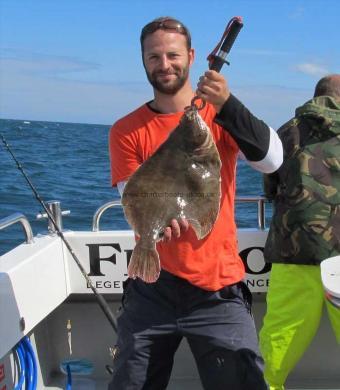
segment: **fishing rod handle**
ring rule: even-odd
[[[236,19],[232,24],[231,23],[230,29],[226,37],[219,50],[218,56],[214,56],[213,60],[210,64],[209,68],[210,70],[214,70],[218,72],[220,71],[223,65],[223,64],[227,62],[225,59],[226,56],[230,51],[240,31],[243,26],[242,22]],[[223,56],[219,55],[220,52]]]
[[[234,21],[230,27],[229,33],[228,34],[226,38],[222,44],[220,50],[226,53],[229,53],[240,31],[243,26],[242,22],[238,20],[234,20]]]

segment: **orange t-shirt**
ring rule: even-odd
[[[174,238],[169,242],[158,241],[157,250],[160,256],[161,267],[167,271],[205,290],[216,291],[227,285],[233,284],[243,279],[245,272],[244,266],[238,254],[234,213],[234,206],[236,175],[236,162],[238,151],[238,146],[228,133],[221,126],[214,122],[216,113],[212,105],[208,104],[199,113],[211,130],[222,161],[221,176],[221,205],[219,215],[211,232],[203,240],[198,240],[192,228],[181,234],[179,239]],[[112,185],[115,186],[118,182],[127,180],[142,163],[148,159],[167,138],[169,134],[178,125],[183,112],[171,114],[160,114],[153,111],[146,104],[116,122],[110,130],[109,144],[110,152]]]

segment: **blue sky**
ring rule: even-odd
[[[191,80],[195,86],[199,77],[207,68],[206,58],[219,40],[228,21],[234,16],[243,16],[244,25],[229,56],[230,66],[223,67],[222,72],[228,80],[231,91],[238,97],[258,116],[274,127],[278,127],[293,115],[294,109],[312,96],[315,84],[323,76],[329,73],[340,73],[340,58],[338,25],[340,14],[340,0],[214,0],[204,1],[174,0],[170,1],[104,0],[0,0],[0,118],[110,124],[152,97],[152,91],[146,79],[141,61],[139,42],[139,36],[142,26],[158,16],[171,15],[183,21],[191,31],[193,46],[196,50],[196,59],[191,74]]]

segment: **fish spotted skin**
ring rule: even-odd
[[[170,225],[171,219],[186,218],[194,230],[198,239],[204,238],[211,230],[217,218],[220,206],[221,188],[220,170],[221,166],[220,158],[210,130],[199,114],[196,108],[188,107],[181,119],[179,124],[171,133],[168,138],[156,151],[152,156],[141,165],[129,179],[125,187],[122,197],[122,203],[126,219],[138,237],[137,242],[132,254],[128,269],[128,275],[132,278],[138,277],[148,283],[156,282],[161,269],[156,244],[166,227]]]

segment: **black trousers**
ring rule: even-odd
[[[243,282],[228,286],[216,292],[205,291],[190,284],[184,280],[162,270],[160,277],[156,283],[147,284],[138,279],[129,281],[125,290],[118,319],[118,330],[117,353],[114,360],[112,381],[109,386],[109,390],[162,390],[166,388],[170,378],[175,353],[183,337],[186,337],[196,362],[203,388],[207,390],[263,390],[267,389],[263,376],[263,361],[259,353],[256,331],[251,313],[251,293]]]

